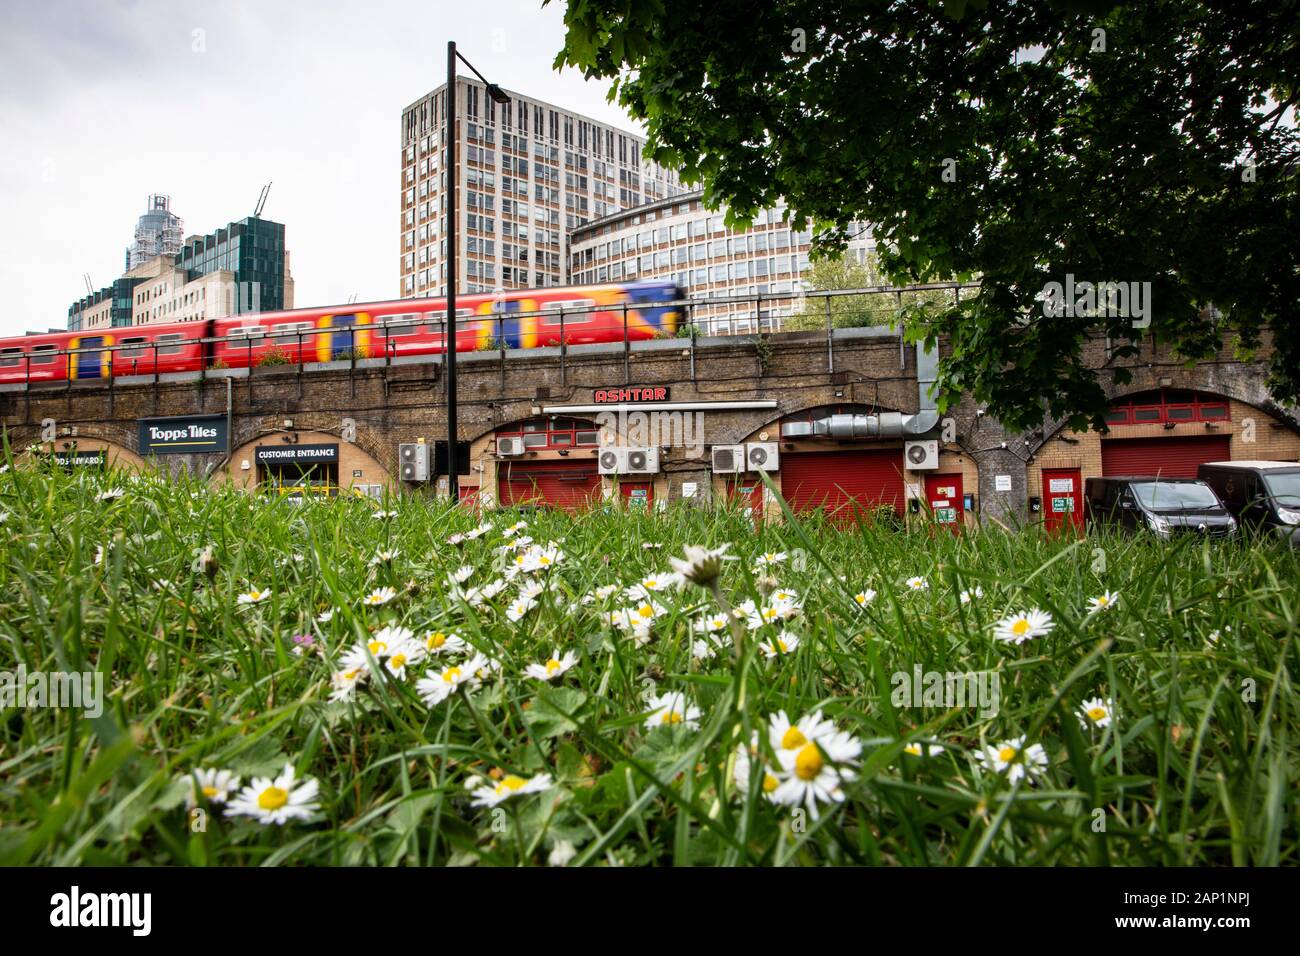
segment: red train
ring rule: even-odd
[[[442,353],[446,347],[446,299],[404,299],[395,301],[265,313],[249,313],[212,320],[73,331],[0,338],[0,383],[78,380],[247,366],[274,360],[293,364]],[[677,331],[679,308],[666,304],[685,298],[677,286],[662,281],[509,291],[458,297],[456,351],[496,347],[525,348],[578,344],[647,339]]]

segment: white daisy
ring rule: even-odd
[[[494,785],[485,785],[473,790],[472,806],[492,807],[510,798],[549,789],[552,785],[550,774],[540,773],[526,780],[514,774],[506,775]]]
[[[743,797],[748,794],[753,767],[756,762],[763,771],[763,779],[760,785],[760,794],[770,802],[774,802],[774,795],[780,783],[779,779],[772,773],[766,761],[759,752],[757,731],[751,738],[750,746],[739,744],[735,752],[733,776],[738,795]]]
[[[529,580],[520,586],[518,596],[522,599],[533,600],[539,598],[545,591],[545,586],[542,582],[535,580]]]
[[[1041,743],[1024,747],[1025,738],[1023,735],[1015,739],[1003,741],[995,746],[989,745],[975,752],[974,756],[985,768],[997,773],[1007,772],[1008,780],[1013,784],[1027,775],[1031,777],[1043,773],[1048,765],[1048,757]]]
[[[435,655],[459,653],[468,649],[468,644],[454,633],[449,634],[441,631],[428,631],[423,638],[423,645],[426,653]]]
[[[201,798],[209,803],[218,804],[226,802],[234,790],[239,789],[240,777],[235,775],[229,770],[213,768],[199,768],[188,774],[181,774],[180,779],[186,781],[189,785],[185,793],[186,806],[191,809],[197,806]]]
[[[391,564],[398,555],[398,551],[391,551],[385,550],[377,553],[369,562],[369,566],[374,567]]]
[[[924,577],[918,576],[908,577],[905,584],[909,591],[917,591],[929,589],[929,583]]]
[[[272,595],[272,590],[262,590],[254,588],[245,593],[241,593],[237,598],[237,605],[247,605],[261,603],[268,599]]]
[[[708,641],[701,639],[696,639],[692,644],[692,657],[697,660],[704,660],[716,658],[716,652],[713,645]]]
[[[462,584],[466,581],[474,574],[474,568],[470,565],[464,565],[459,568],[449,576],[449,581],[458,585]]]
[[[335,609],[331,608],[322,612],[316,617],[316,621],[322,624],[329,623],[333,618],[335,613]]]
[[[729,626],[729,620],[726,614],[720,612],[692,622],[694,630],[704,633],[715,633],[725,631]]]
[[[928,756],[932,757],[941,755],[945,748],[941,745],[932,744],[928,745],[914,741],[905,745],[903,749],[903,753],[913,756],[919,757]]]
[[[397,593],[393,587],[386,586],[372,591],[363,598],[363,603],[367,606],[380,606],[385,605],[394,599]]]
[[[701,712],[699,708],[688,704],[684,693],[675,691],[659,695],[648,696],[647,708],[650,712],[644,720],[644,724],[647,728],[668,727],[679,725],[691,730],[698,729]]]
[[[525,672],[526,676],[543,681],[551,681],[561,676],[578,662],[577,656],[572,652],[566,652],[561,658],[559,650],[555,649],[552,656],[542,664],[531,664],[526,667]]]
[[[768,659],[793,653],[798,648],[800,641],[798,636],[788,631],[782,631],[773,639],[760,645],[761,650]]]
[[[820,721],[820,714],[814,714],[815,721],[808,725],[814,736],[798,746],[791,746],[802,733],[798,724],[787,730],[785,744],[777,753],[779,767],[774,771],[780,782],[773,794],[773,801],[788,806],[805,805],[813,819],[817,819],[819,803],[839,803],[846,799],[841,785],[856,778],[855,765],[861,754],[861,743],[850,734],[836,730],[832,723]]]
[[[983,597],[982,587],[976,586],[974,589],[962,590],[959,595],[960,604],[968,604],[972,601]]]
[[[330,699],[332,701],[344,701],[349,700],[354,696],[357,685],[364,680],[369,671],[364,667],[356,667],[334,672],[331,676],[332,693]]]
[[[1030,639],[1047,635],[1055,626],[1050,613],[1036,608],[1025,612],[1015,612],[998,621],[994,626],[994,639],[1008,643],[1022,644]]]
[[[381,510],[376,512],[373,516],[374,520],[385,520],[398,517],[399,513],[397,510]]]
[[[254,778],[227,807],[226,816],[246,815],[256,818],[260,823],[281,825],[291,819],[306,820],[320,808],[317,800],[319,787],[317,781],[311,777],[296,782],[293,765],[286,763],[284,770],[274,780],[267,778]]]
[[[877,595],[877,591],[869,589],[854,594],[854,601],[860,607],[865,607],[873,601]]]
[[[113,488],[105,491],[97,496],[97,500],[104,502],[114,501],[123,497],[125,493],[123,489],[117,488]]]
[[[547,857],[548,865],[555,867],[564,867],[577,855],[577,851],[573,843],[567,840],[558,840]]]
[[[762,569],[782,563],[786,561],[787,557],[786,553],[782,552],[766,552],[758,557],[755,562],[756,569]]]
[[[440,671],[426,671],[426,677],[417,682],[417,691],[426,705],[432,707],[442,702],[462,685],[478,680],[477,672],[486,665],[486,660],[481,654],[477,654],[464,664],[449,666]]]
[[[537,601],[532,598],[520,596],[513,601],[508,607],[506,613],[507,618],[512,622],[518,622],[532,609],[537,606]]]
[[[1118,593],[1111,592],[1107,590],[1102,595],[1088,600],[1089,609],[1089,613],[1093,613],[1108,610],[1114,607],[1118,601],[1120,596]]]
[[[713,549],[690,545],[684,547],[684,558],[669,558],[669,562],[677,576],[682,580],[705,586],[715,581],[721,573],[725,561],[732,560],[726,553],[730,545],[725,544]]]
[[[1085,729],[1104,728],[1111,724],[1114,714],[1113,702],[1110,698],[1104,699],[1096,697],[1091,699],[1083,701],[1078,712],[1079,721]]]
[[[507,527],[503,530],[503,534],[507,537],[513,536],[527,527],[527,521],[521,520]]]

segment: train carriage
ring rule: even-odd
[[[202,339],[209,334],[210,322],[192,322],[152,325],[110,327],[105,329],[55,332],[0,339],[0,384],[103,379],[113,376],[147,375],[200,370],[206,361]]]

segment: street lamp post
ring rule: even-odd
[[[445,339],[448,439],[448,492],[453,502],[458,500],[458,442],[456,361],[457,357],[456,296],[457,274],[457,176],[458,154],[457,143],[456,60],[460,60],[484,83],[489,96],[499,104],[510,103],[510,97],[495,84],[488,82],[470,62],[457,52],[455,42],[449,40],[447,63],[446,124],[446,158],[444,172],[447,178],[444,235],[447,246],[445,261],[447,272]]]

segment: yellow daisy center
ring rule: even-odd
[[[1030,627],[1028,620],[1022,618],[1014,622],[1011,629],[1016,636],[1022,636],[1027,633]]]
[[[650,618],[654,616],[654,610],[652,606],[648,604],[644,604],[637,609],[638,616],[642,618]]]
[[[562,667],[561,662],[553,658],[546,662],[545,667],[548,673],[552,674],[559,670]]]
[[[379,641],[371,641],[368,645],[371,654],[376,656],[387,650],[387,646],[385,642]]]
[[[770,774],[765,774],[762,786],[764,792],[769,793],[773,792],[779,786],[779,781],[774,776]]]
[[[789,750],[795,750],[805,745],[807,741],[805,737],[799,729],[795,726],[791,726],[784,734],[781,741],[783,748]]]
[[[527,782],[518,776],[513,774],[507,776],[500,781],[494,791],[499,795],[508,792],[519,791]]]
[[[404,666],[407,660],[407,656],[403,653],[396,653],[390,659],[390,667],[394,670],[401,670]]]
[[[1095,706],[1088,709],[1087,716],[1094,721],[1099,721],[1105,717],[1107,712],[1105,708],[1100,706]]]
[[[275,810],[284,806],[288,801],[288,792],[281,788],[272,786],[261,792],[258,797],[258,805],[261,809],[268,810]]]
[[[795,759],[795,773],[801,779],[807,781],[817,777],[824,765],[824,761],[820,751],[815,744],[809,743],[800,750]]]
[[[429,649],[435,649],[443,646],[446,642],[446,635],[441,632],[436,632],[429,635],[426,642]]]
[[[788,652],[788,647],[785,641],[778,638],[776,642],[777,646],[782,653]]]
[[[919,756],[921,752],[919,744],[912,743],[905,746],[904,751],[909,754]]]
[[[663,724],[678,724],[682,722],[682,715],[674,710],[666,710],[660,719]]]
[[[1004,763],[1008,763],[1015,759],[1017,751],[1014,747],[1008,746],[1004,746],[998,750],[998,759]]]
[[[455,683],[461,677],[461,669],[458,667],[450,667],[442,675],[444,682],[449,683]]]
[[[209,799],[217,795],[219,791],[215,786],[204,786],[201,791],[204,797],[209,798]]]

